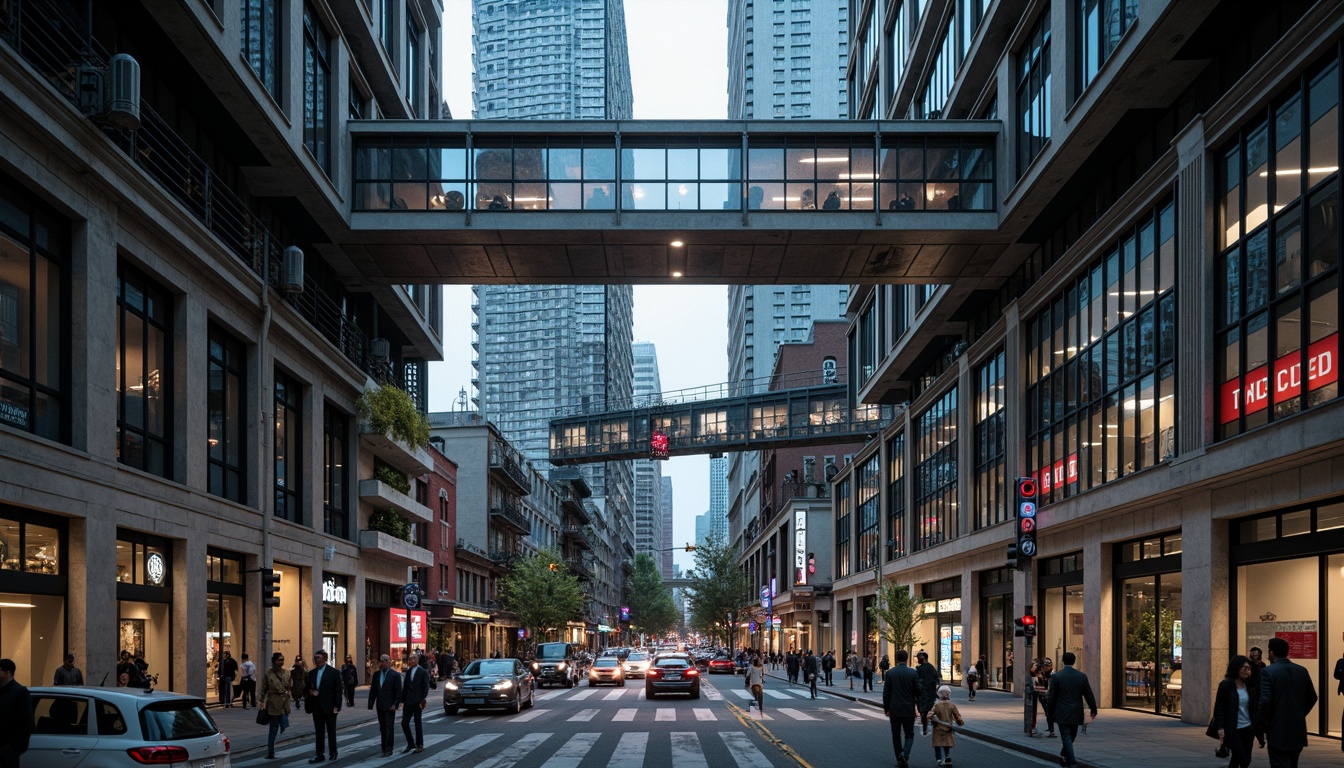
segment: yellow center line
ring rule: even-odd
[[[734,715],[744,726],[756,730],[763,739],[773,745],[803,768],[813,768],[806,760],[782,740],[776,737],[760,722],[753,719],[741,708],[731,702],[725,700],[725,704]]]

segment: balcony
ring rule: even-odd
[[[565,561],[572,574],[582,580],[590,580],[593,578],[592,569],[582,557],[568,557]]]
[[[434,556],[432,552],[409,542],[404,541],[381,531],[369,530],[361,530],[359,536],[359,544],[364,556],[376,553],[382,560],[413,567],[428,567],[434,565]]]
[[[530,523],[526,516],[519,511],[517,507],[504,503],[490,508],[490,517],[493,522],[498,522],[508,525],[522,535],[529,535],[531,531]]]
[[[359,491],[361,500],[380,508],[392,508],[401,513],[410,523],[432,523],[434,519],[433,510],[417,502],[409,496],[376,479],[360,480]]]
[[[621,566],[622,570],[627,577],[633,574],[634,568],[633,561],[629,558],[623,558],[621,561]]]
[[[519,495],[530,495],[531,489],[528,474],[512,457],[497,449],[491,449],[489,457],[489,469],[496,478],[510,485],[512,490]]]
[[[560,492],[561,508],[566,515],[575,520],[581,525],[586,525],[592,522],[591,518],[583,502],[582,498],[569,487],[562,487]]]
[[[368,431],[367,424],[361,424],[360,442],[363,446],[394,469],[413,478],[419,477],[434,470],[434,464],[432,456],[427,449],[413,446],[384,434]]]
[[[635,557],[635,552],[632,546],[628,540],[622,540],[622,548],[625,552],[629,559]]]
[[[590,551],[595,550],[595,543],[592,535],[587,526],[569,525],[562,529],[563,535],[583,549]]]
[[[455,553],[458,558],[485,567],[494,567],[496,564],[489,552],[480,547],[470,543],[461,538],[456,539]]]

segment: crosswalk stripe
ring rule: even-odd
[[[584,709],[569,718],[569,722],[584,722],[591,721],[599,711],[598,709]]]
[[[888,718],[885,713],[880,710],[876,710],[866,707],[859,707],[849,710],[874,719],[887,720]]]
[[[656,712],[655,721],[662,722],[676,721],[676,710],[672,708],[659,707]]]
[[[287,765],[305,765],[308,758],[314,754],[314,747],[311,737],[303,738],[303,745],[286,750],[282,753],[277,751],[277,758],[282,759],[296,756],[300,758]],[[340,750],[349,753],[379,744],[381,739],[377,737],[349,743],[343,745],[339,744],[340,739],[338,736],[338,746]],[[266,761],[263,757],[261,762],[274,765],[273,761]],[[354,736],[358,734],[350,734]]]
[[[475,768],[509,768],[524,758],[534,749],[549,738],[552,733],[530,733],[524,735],[515,742],[507,746],[503,750],[492,757],[478,764]],[[436,761],[440,766],[449,761]]]
[[[720,732],[720,735],[734,760],[739,768],[772,768],[772,764],[750,740],[746,734],[740,732]]]
[[[780,691],[766,689],[764,692],[765,695],[775,699],[792,700],[790,699],[794,698]],[[745,691],[742,693],[747,693],[748,698],[750,698],[750,693]]]
[[[673,768],[708,768],[707,762],[701,750],[697,734],[693,732],[673,732],[671,736],[671,764]]]
[[[606,768],[643,768],[649,737],[649,732],[627,732],[622,735],[614,753]]]
[[[580,763],[600,737],[601,733],[577,733],[572,737],[545,762],[546,768],[578,768]]]
[[[749,700],[753,698],[753,697],[750,691],[739,689],[730,689],[734,694],[741,698],[745,700]]]
[[[693,708],[697,720],[702,721],[713,721],[718,719],[715,714],[710,708]]]
[[[312,739],[303,739],[300,745],[278,750],[276,752],[277,759],[284,759],[298,755],[310,755],[314,750]],[[273,763],[263,757],[258,757],[250,760],[234,762],[232,765],[243,768],[248,766]],[[379,743],[380,738],[372,738],[356,744],[338,744],[340,748],[348,751],[358,749],[370,743],[375,744]],[[351,733],[338,736],[338,742],[348,742],[360,734]]]
[[[615,700],[621,698],[626,693],[626,689],[618,688],[613,690],[604,697],[604,700]]]
[[[509,722],[514,723],[522,723],[529,722],[551,711],[550,709],[537,707],[534,708],[517,716],[510,718]]]
[[[598,688],[588,688],[590,689],[583,690],[573,694],[568,697],[570,701],[576,701],[583,700],[599,692]]]
[[[717,690],[713,688],[706,687],[702,692],[706,699],[713,701],[720,701],[724,699],[723,694]]]
[[[812,721],[819,720],[819,719],[793,708],[775,708],[777,712],[787,715],[795,720]]]
[[[502,734],[496,733],[478,735],[457,743],[446,749],[435,754],[432,758],[436,765],[446,765],[499,738]]]
[[[850,713],[838,708],[821,708],[820,711],[831,712],[847,720],[856,721],[864,719],[857,715]]]
[[[622,708],[611,718],[615,722],[628,722],[633,721],[638,710],[635,708]]]
[[[381,752],[375,750],[371,755],[353,763],[348,764],[343,768],[368,768],[374,765],[382,765],[388,758],[383,758]],[[425,746],[427,750],[434,745],[452,738],[452,734],[425,735]],[[394,754],[400,753],[401,747],[399,737],[395,742]]]

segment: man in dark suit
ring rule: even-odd
[[[390,656],[384,653],[379,659],[379,670],[372,675],[368,698],[368,709],[376,709],[380,731],[382,756],[389,757],[393,754],[395,738],[394,732],[395,714],[403,699],[403,681],[400,673],[390,668]]]
[[[317,754],[309,763],[317,763],[326,760],[323,737],[325,733],[331,761],[337,760],[337,745],[336,740],[337,718],[343,702],[343,688],[340,672],[327,664],[328,654],[324,649],[317,649],[313,655],[314,667],[307,675],[307,690],[304,707],[312,714],[315,731]]]
[[[1095,720],[1098,710],[1096,700],[1087,676],[1073,666],[1076,662],[1076,654],[1066,651],[1061,658],[1064,668],[1051,675],[1047,694],[1046,713],[1059,729],[1061,742],[1060,765],[1069,768],[1077,765],[1073,744],[1079,728],[1084,722],[1083,701],[1087,704],[1091,719]]]
[[[9,658],[0,658],[0,722],[6,725],[0,729],[0,768],[19,768],[21,755],[27,751],[34,722],[31,699],[28,689],[14,680],[17,670],[16,664]]]
[[[408,744],[403,753],[424,752],[423,737],[422,713],[427,704],[427,699],[429,694],[430,676],[424,657],[418,654],[411,654],[411,664],[405,676],[401,700],[403,705],[402,729]],[[412,723],[414,723],[414,739],[412,733]]]
[[[914,724],[916,719],[919,681],[915,670],[908,666],[909,655],[905,649],[896,650],[896,666],[891,667],[884,675],[883,708],[889,718],[894,748],[899,768],[907,768],[914,741]]]
[[[1317,703],[1317,693],[1306,669],[1289,660],[1289,647],[1286,640],[1276,637],[1270,639],[1267,644],[1270,663],[1261,671],[1260,696],[1256,716],[1257,731],[1267,735],[1270,768],[1297,768],[1301,751],[1307,744],[1306,717]]]

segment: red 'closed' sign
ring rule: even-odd
[[[1247,373],[1243,379],[1233,379],[1222,384],[1220,395],[1220,423],[1227,423],[1238,419],[1244,403],[1245,414],[1254,414],[1267,408],[1271,400],[1279,402],[1301,395],[1303,390],[1302,360],[1299,352],[1293,352],[1274,361],[1272,378],[1269,365],[1263,365]],[[1305,378],[1308,392],[1338,381],[1339,334],[1335,333],[1308,346]]]

